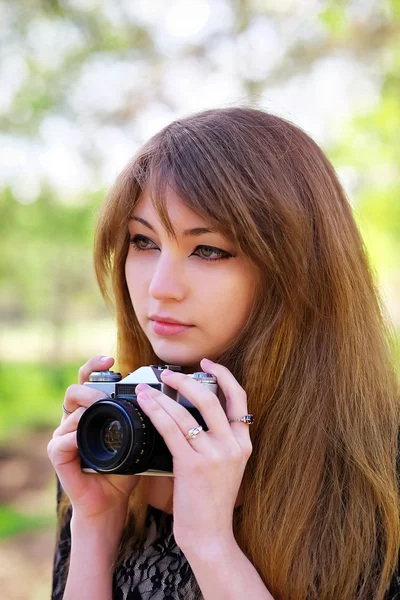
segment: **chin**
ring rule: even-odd
[[[200,360],[207,355],[201,355],[201,356],[197,353],[191,353],[187,350],[183,349],[166,349],[157,348],[156,344],[152,347],[155,353],[163,364],[167,364],[176,365],[189,368],[188,372],[194,372],[189,370],[192,368],[197,371],[201,370],[200,365]]]

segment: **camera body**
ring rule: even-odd
[[[161,381],[161,373],[165,369],[182,372],[182,367],[175,365],[151,365],[141,367],[123,379],[119,373],[111,371],[93,372],[85,385],[104,392],[105,397],[89,406],[80,419],[77,431],[77,441],[82,470],[89,473],[158,475],[173,476],[172,467],[172,457],[162,437],[138,404],[135,392],[136,385],[143,382],[162,392],[185,407],[206,431],[207,426],[198,409],[174,389]],[[203,372],[198,372],[188,375],[208,387],[216,395],[218,390],[217,381],[214,376]]]

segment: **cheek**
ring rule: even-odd
[[[210,318],[218,329],[222,329],[228,326],[232,329],[240,327],[246,320],[251,310],[252,305],[255,292],[255,279],[240,268],[239,272],[222,274],[219,278],[209,282],[201,288],[201,294],[205,299],[203,305],[209,312]]]
[[[138,264],[126,262],[125,267],[125,276],[129,292],[133,303],[137,302],[146,295],[146,290],[148,291],[149,286],[148,275],[148,270],[141,268]]]

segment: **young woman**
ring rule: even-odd
[[[201,370],[217,376],[219,397],[183,373],[166,372],[162,379],[198,407],[209,429],[198,432],[196,419],[182,406],[144,384],[136,388],[140,406],[163,437],[173,456],[174,478],[91,474],[81,472],[76,442],[76,427],[86,408],[105,394],[83,385],[91,372],[113,367],[113,357],[93,357],[79,370],[79,384],[67,389],[62,420],[47,448],[59,479],[59,533],[55,559],[53,599],[140,599],[271,600],[388,600],[400,593],[396,566],[400,540],[399,499],[396,465],[399,418],[399,389],[377,295],[359,235],[341,185],[324,153],[303,131],[281,118],[248,107],[207,111],[172,123],[152,138],[119,176],[100,214],[95,245],[95,268],[104,299],[115,308],[118,335],[117,368],[123,375],[149,364],[181,364],[186,374]]]

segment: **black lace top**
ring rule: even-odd
[[[203,598],[191,568],[184,555],[176,543],[173,534],[173,515],[166,515],[156,508],[149,507],[147,517],[147,537],[144,547],[139,550],[134,551],[114,573],[113,580],[113,600],[202,600]],[[52,600],[62,600],[66,581],[65,566],[70,555],[71,543],[70,523],[71,513],[70,509],[57,545],[54,560]],[[400,574],[397,570],[384,600],[400,600]],[[61,494],[58,489],[58,502]]]
[[[202,600],[202,595],[192,571],[184,555],[176,543],[173,534],[173,528],[172,515],[166,515],[157,509],[149,506],[146,527],[147,532],[146,541],[142,548],[133,552],[113,574],[113,600]],[[65,566],[70,554],[71,546],[71,535],[70,530],[71,508],[61,532],[60,539],[57,545],[54,560],[52,600],[62,600],[64,592],[66,580]]]

